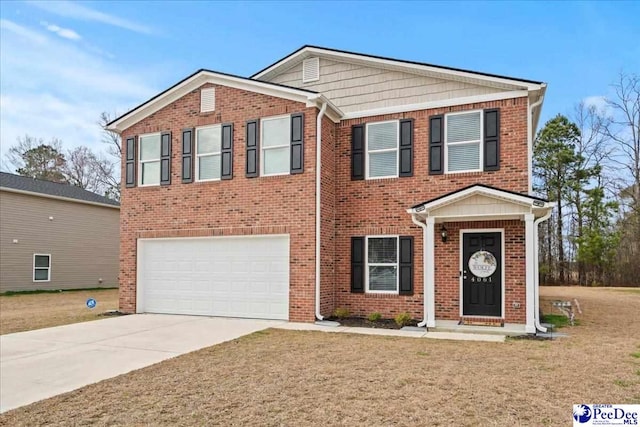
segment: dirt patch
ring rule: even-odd
[[[57,293],[25,294],[16,294],[8,296],[0,296],[0,335],[74,323],[99,319],[107,310],[116,310],[118,306],[118,289],[107,289],[105,290],[77,291],[65,291]],[[87,308],[86,303],[88,298],[95,298],[98,305],[93,309]]]
[[[380,328],[385,329],[401,329],[402,327],[397,324],[394,319],[381,319],[377,321],[370,321],[365,318],[356,317],[340,318],[335,317],[331,317],[326,320],[339,322],[341,326],[354,327]],[[412,320],[405,326],[417,326],[418,322],[413,320]]]
[[[509,340],[505,343],[466,342],[277,330],[267,330],[170,360],[0,415],[0,426],[66,425],[160,425],[298,426],[302,425],[449,426],[554,426],[571,425],[572,405],[576,403],[640,403],[640,359],[632,355],[640,351],[640,296],[606,289],[565,288],[543,288],[542,293],[544,300],[577,298],[581,304],[580,326],[562,328],[571,337],[550,341]]]

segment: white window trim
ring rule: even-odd
[[[399,142],[400,138],[399,131],[399,120],[389,120],[385,121],[380,121],[376,122],[366,123],[365,128],[365,149],[366,153],[365,160],[365,179],[369,180],[395,178],[399,178]],[[395,175],[379,176],[371,177],[369,169],[370,163],[370,159],[369,140],[368,142],[369,134],[369,126],[387,123],[390,123],[393,122],[396,124],[396,147],[394,148],[374,150],[370,152],[377,153],[391,152],[395,151],[397,152],[396,171]]]
[[[287,172],[274,173],[268,174],[264,173],[264,162],[265,158],[264,154],[265,150],[289,147],[288,153],[289,165],[291,164],[291,115],[281,115],[279,116],[274,116],[260,119],[260,176],[275,176],[290,175],[290,168]],[[270,146],[265,148],[263,139],[264,137],[264,122],[268,121],[284,119],[284,117],[288,119],[289,123],[288,127],[289,131],[288,143],[275,146]]]
[[[399,294],[399,259],[400,255],[399,253],[400,249],[399,244],[399,235],[372,235],[365,237],[365,249],[364,253],[365,261],[365,292],[373,294],[386,294],[395,295]],[[368,247],[370,238],[396,238],[396,263],[374,263],[370,264],[368,258]],[[369,280],[369,266],[392,266],[396,265],[396,290],[394,291],[371,290]]]
[[[50,282],[51,280],[51,275],[52,259],[51,254],[46,254],[34,253],[33,258],[33,270],[32,274],[33,282],[39,283],[42,282]],[[35,274],[36,270],[35,259],[36,261],[36,256],[47,256],[49,260],[48,266],[47,268],[41,267],[37,267],[37,269],[42,270],[46,269],[48,274],[47,279],[48,280],[36,280]]]
[[[445,149],[444,160],[445,174],[450,174],[474,172],[482,172],[484,163],[484,115],[482,109],[477,109],[445,114],[444,129],[444,141]],[[468,114],[471,113],[480,113],[480,140],[474,140],[451,143],[447,143],[448,135],[447,131],[448,127],[448,117],[457,115]],[[451,171],[448,170],[448,150],[449,145],[460,145],[474,144],[479,143],[479,169],[474,169]]]
[[[137,150],[138,158],[137,160],[138,164],[138,187],[147,187],[160,186],[161,176],[162,173],[161,168],[161,156],[156,159],[142,160],[141,157],[141,143],[143,138],[154,136],[158,136],[159,138],[160,149],[159,152],[161,155],[162,143],[161,132],[144,134],[138,136],[138,152]],[[143,184],[143,163],[153,163],[156,162],[160,164],[160,169],[157,184]]]
[[[200,170],[199,161],[201,157],[205,157],[217,155],[220,155],[220,159],[222,156],[221,150],[218,152],[214,152],[203,154],[198,154],[198,131],[200,130],[218,128],[220,132],[220,139],[222,139],[222,125],[217,123],[216,125],[212,125],[197,127],[195,130],[195,156],[196,158],[194,171],[195,173],[195,182],[200,182],[221,181],[221,178],[201,179],[199,178],[199,174]],[[221,142],[221,148],[222,150],[222,140]]]

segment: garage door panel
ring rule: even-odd
[[[139,258],[141,303],[138,311],[149,312],[278,319],[288,319],[289,293],[289,236],[252,236],[248,237],[221,238],[141,240]]]

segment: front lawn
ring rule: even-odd
[[[92,320],[101,319],[101,314],[108,310],[116,310],[118,306],[118,289],[103,289],[99,290],[65,291],[53,293],[19,293],[11,295],[0,295],[0,335]],[[93,298],[97,301],[97,305],[93,310],[86,307],[87,298]]]
[[[547,426],[571,425],[573,403],[640,403],[640,359],[632,355],[640,351],[640,295],[604,289],[543,288],[543,298],[548,300],[577,298],[581,305],[580,326],[566,326],[561,330],[571,336],[551,341],[509,340],[505,343],[465,342],[276,330],[263,331],[220,345],[201,350],[0,415],[0,425],[176,425],[299,426],[313,425],[380,426],[516,426],[520,425]]]

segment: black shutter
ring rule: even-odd
[[[365,145],[365,124],[352,126],[351,152],[351,180],[363,180],[365,176],[365,159],[364,155]]]
[[[182,183],[189,183],[193,182],[193,159],[194,137],[194,132],[196,131],[192,128],[182,130]]]
[[[160,172],[160,185],[170,185],[171,181],[171,147],[172,143],[171,132],[165,132],[161,134],[161,149]]]
[[[137,141],[137,137],[126,138],[126,148],[125,146],[126,154],[125,179],[125,183],[126,187],[136,187],[136,163]]]
[[[413,119],[406,119],[404,120],[400,120],[400,133],[399,138],[400,144],[399,151],[399,177],[406,177],[413,176]]]
[[[229,180],[233,178],[233,123],[222,124],[221,152],[221,180]]]
[[[260,120],[257,119],[246,122],[246,177],[259,177],[259,121]]]
[[[303,113],[300,113],[291,115],[291,153],[290,174],[298,174],[303,173],[304,165],[304,117]]]
[[[444,115],[436,115],[429,118],[429,175],[439,175],[444,173]]]
[[[484,114],[484,171],[496,171],[500,169],[500,113],[499,109],[485,109]]]
[[[364,287],[364,237],[351,237],[351,293],[364,293]]]
[[[414,266],[413,261],[414,255],[413,242],[414,238],[411,236],[401,236],[399,239],[400,252],[399,257],[399,294],[404,295],[413,295],[413,286]]]

